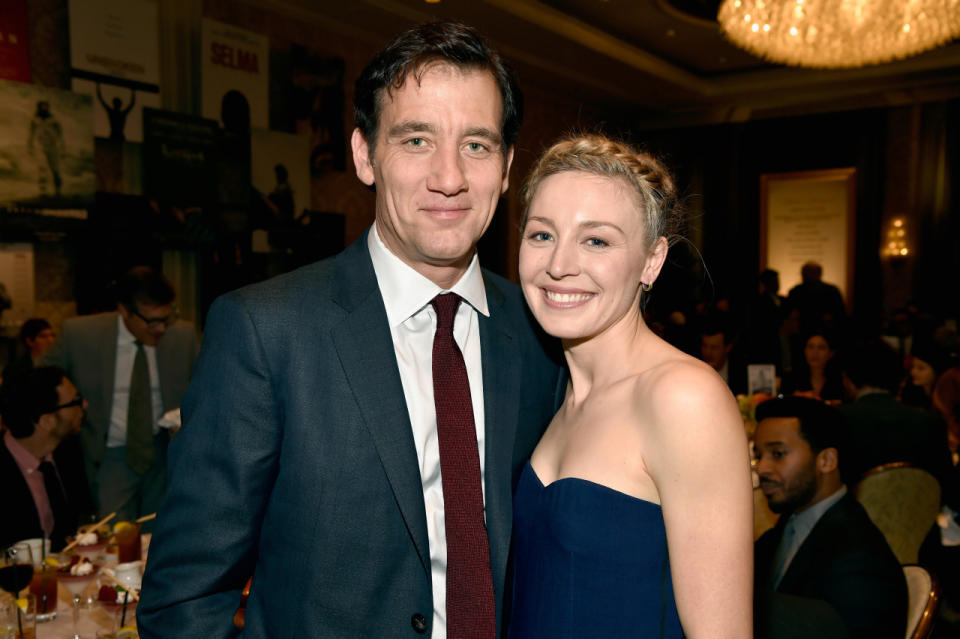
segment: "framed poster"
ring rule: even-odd
[[[856,172],[854,168],[835,169],[761,175],[760,184],[760,269],[769,268],[778,271],[782,291],[787,291],[800,282],[801,267],[808,262],[816,262],[823,267],[823,281],[836,285],[843,294],[848,313],[852,307],[853,273],[855,242],[855,206]]]
[[[158,3],[147,0],[71,0],[69,6],[72,90],[91,96],[94,103],[94,135],[112,140],[139,142],[143,141],[142,112],[144,107],[159,108],[161,104],[159,50]]]

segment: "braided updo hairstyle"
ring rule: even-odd
[[[576,171],[619,180],[630,186],[638,196],[638,203],[644,217],[647,245],[652,247],[659,237],[666,237],[670,245],[682,234],[683,216],[679,206],[675,182],[666,167],[648,153],[638,151],[627,143],[614,140],[598,134],[583,134],[566,137],[555,143],[535,163],[521,191],[521,196],[524,208],[523,227],[527,221],[531,202],[543,180],[552,175],[568,171]]]

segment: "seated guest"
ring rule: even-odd
[[[86,403],[61,368],[43,365],[4,385],[2,396],[2,415],[6,429],[0,449],[0,483],[4,497],[3,502],[4,522],[0,529],[0,547],[27,538],[46,537],[51,539],[51,549],[57,551],[64,546],[66,536],[76,532],[79,513],[93,511],[76,434],[81,429]]]
[[[743,394],[747,392],[746,369],[732,352],[734,346],[730,330],[725,326],[726,322],[715,320],[707,320],[700,331],[700,359],[710,365],[726,383],[734,394]]]
[[[936,415],[898,402],[893,392],[897,385],[900,372],[900,356],[879,339],[861,341],[852,346],[846,356],[844,382],[850,403],[839,408],[850,440],[844,463],[845,477],[854,484],[865,471],[884,463],[904,461],[924,469],[932,474],[945,486],[945,478],[951,465],[945,425]]]
[[[927,410],[935,410],[932,404],[932,397],[933,389],[940,375],[952,365],[948,352],[932,340],[919,338],[913,341],[909,361],[909,370],[900,387],[898,395],[899,400],[904,404]]]
[[[772,510],[782,515],[776,526],[758,539],[755,545],[756,637],[797,636],[791,626],[800,618],[808,628],[806,637],[848,636],[852,639],[901,639],[906,629],[907,594],[903,571],[884,537],[843,482],[840,474],[842,427],[837,411],[821,402],[804,397],[787,397],[764,402],[756,408],[758,424],[754,440],[760,485]]]
[[[807,396],[838,404],[844,399],[842,375],[836,355],[836,346],[835,339],[825,331],[815,331],[807,334],[804,340],[803,357],[791,373],[784,378],[782,390],[783,395],[797,394]]]
[[[3,379],[8,379],[27,372],[39,363],[56,339],[56,335],[48,321],[42,318],[30,318],[23,323],[19,333],[18,354],[3,370]]]

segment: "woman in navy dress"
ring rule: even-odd
[[[523,192],[526,209],[520,255],[520,277],[526,300],[543,329],[562,340],[571,378],[566,398],[521,475],[514,504],[514,589],[510,625],[512,639],[586,637],[749,638],[752,634],[752,493],[744,428],[734,399],[716,372],[657,337],[644,322],[641,305],[660,272],[677,224],[673,179],[654,158],[601,136],[589,135],[559,141],[536,163]]]

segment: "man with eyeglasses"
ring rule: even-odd
[[[76,435],[81,430],[86,401],[60,367],[44,366],[5,381],[0,397],[0,410],[5,428],[0,446],[0,482],[4,496],[4,523],[0,528],[0,547],[20,540],[34,538],[50,538],[52,551],[57,551],[64,546],[66,536],[75,533],[79,514],[90,512],[92,507]]]
[[[177,321],[174,289],[164,276],[148,267],[138,265],[117,280],[117,311],[71,319],[64,323],[60,338],[48,354],[47,361],[62,366],[90,403],[81,436],[86,471],[94,499],[101,516],[115,511],[119,520],[131,520],[156,511],[165,491],[166,447],[170,436],[158,423],[166,412],[178,408],[189,381],[198,349],[195,328],[188,322]]]

